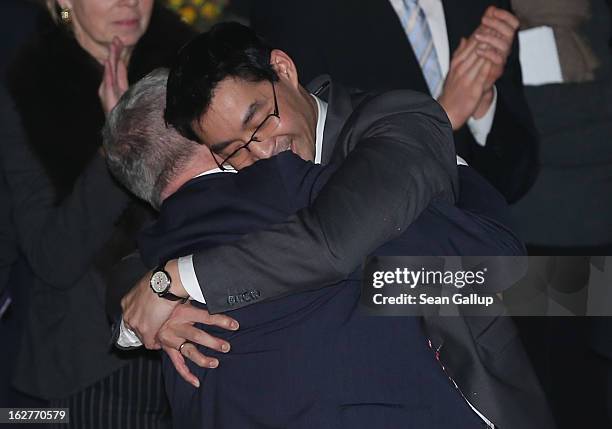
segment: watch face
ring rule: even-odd
[[[162,271],[156,271],[152,276],[150,282],[151,288],[158,294],[166,291],[170,284],[170,281],[167,274]]]

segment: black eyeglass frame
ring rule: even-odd
[[[233,157],[239,152],[244,149],[249,151],[249,145],[253,142],[261,142],[257,138],[257,134],[263,127],[270,118],[275,117],[280,121],[280,117],[277,99],[274,82],[270,81],[272,86],[274,105],[274,112],[267,115],[264,119],[256,128],[252,134],[250,139],[243,145],[234,150],[231,154],[224,158],[223,158],[221,162],[217,161],[216,154],[210,149],[214,159],[217,164],[218,168],[222,171],[226,171],[228,169],[224,165]]]

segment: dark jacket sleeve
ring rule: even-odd
[[[27,144],[18,116],[7,93],[1,89],[0,94],[0,141],[1,159],[12,201],[13,217],[19,244],[34,272],[47,283],[59,288],[68,288],[88,269],[96,252],[110,235],[115,221],[127,204],[129,196],[114,183],[102,156],[96,156],[75,184],[72,194],[59,205],[55,205],[53,187],[43,168]]]
[[[503,74],[496,83],[498,97],[494,121],[485,146],[481,147],[474,141],[469,164],[491,182],[505,197],[509,203],[515,202],[523,196],[531,187],[535,181],[539,170],[538,141],[538,134],[523,90],[522,75],[519,60],[518,36],[516,37]],[[499,7],[509,9],[508,1],[500,1]]]
[[[148,270],[141,258],[140,253],[135,252],[126,256],[116,265],[108,273],[104,273],[106,284],[110,286],[106,288],[106,311],[108,316],[111,321],[115,321],[122,313],[121,304],[121,300],[131,289],[137,282]]]
[[[349,136],[341,137],[335,149],[339,156],[346,156],[346,160],[330,179],[311,206],[300,211],[283,223],[249,235],[234,243],[209,250],[194,255],[194,267],[210,312],[214,313],[239,308],[254,302],[334,284],[343,279],[359,265],[365,256],[383,243],[399,235],[421,212],[433,198],[445,198],[453,202],[456,189],[456,163],[451,129],[446,116],[437,103],[425,96],[413,94],[414,98],[406,109],[394,113],[362,112],[363,117],[377,117],[364,126],[365,120],[358,115],[353,115],[355,123]],[[242,301],[242,296],[254,297],[258,300]],[[376,101],[370,105],[377,111]]]
[[[18,256],[18,248],[10,213],[11,203],[4,178],[0,173],[0,262],[0,296],[7,286],[8,281],[12,265],[16,260]]]

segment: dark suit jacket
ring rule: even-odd
[[[233,298],[254,289],[260,290],[259,301],[335,283],[345,278],[362,262],[364,256],[402,232],[434,198],[452,202],[457,191],[456,163],[450,125],[441,107],[427,96],[410,91],[394,91],[378,95],[351,92],[339,85],[331,84],[327,76],[311,82],[311,92],[323,87],[320,96],[328,100],[329,104],[323,139],[322,159],[324,164],[334,161],[345,161],[310,206],[289,217],[286,221],[245,237],[237,242],[193,254],[194,266],[210,311],[214,313],[234,309],[249,304]]]
[[[8,287],[8,282],[12,266],[19,256],[18,248],[11,217],[10,208],[10,197],[6,187],[4,177],[0,176],[0,200],[2,204],[0,208],[0,307],[2,307],[4,294]]]
[[[28,332],[21,340],[20,347],[25,350],[15,362],[14,381],[17,388],[33,396],[47,399],[63,397],[97,380],[100,376],[111,373],[125,363],[110,354],[105,340],[110,331],[104,311],[104,284],[100,275],[88,268],[97,251],[111,233],[115,220],[121,213],[129,199],[126,193],[115,185],[102,157],[95,158],[75,185],[74,191],[61,206],[54,206],[55,195],[50,181],[41,165],[26,144],[20,120],[6,93],[0,89],[0,117],[2,122],[0,144],[0,166],[6,175],[11,201],[4,206],[13,213],[13,230],[30,269],[20,276],[18,285],[22,290],[27,288],[29,297],[27,312],[23,316]]]
[[[7,37],[0,40],[0,57],[3,61],[0,65],[0,84],[5,86],[5,77],[6,67],[15,52],[19,48],[31,31],[36,15],[40,9],[27,2],[12,0],[7,0],[0,5],[0,14],[3,26],[6,30]],[[3,173],[0,173],[0,200],[2,204],[0,211],[0,297],[9,278],[12,265],[18,257],[17,242],[11,216],[11,208],[9,192]],[[5,126],[10,128],[5,132],[10,133],[10,129],[19,125],[7,123]],[[2,305],[0,298],[0,306]]]
[[[337,81],[352,87],[368,90],[383,90],[403,88],[429,93],[423,74],[402,26],[389,0],[372,0],[360,2],[358,8],[352,0],[318,0],[306,2],[289,2],[281,0],[263,0],[254,5],[251,26],[273,46],[286,51],[296,63],[301,79],[306,82],[322,73],[329,73]],[[455,133],[457,152],[496,187],[511,202],[518,200],[533,185],[537,172],[537,135],[523,94],[521,74],[518,58],[518,44],[514,45],[503,75],[497,82],[498,100],[494,123],[484,148],[476,143],[467,125]],[[474,0],[467,2],[443,0],[451,56],[459,44],[461,37],[469,37],[479,24],[484,11],[491,4],[507,9],[510,3],[505,0]]]
[[[426,345],[427,339],[416,318],[369,317],[357,310],[360,286],[358,272],[338,285],[242,308],[231,313],[242,324],[239,333],[207,330],[232,342],[232,353],[221,358],[221,366],[213,371],[192,367],[202,381],[202,389],[196,390],[186,384],[166,361],[166,385],[172,402],[176,425],[183,427],[257,427],[261,425],[285,427],[391,427],[468,428],[484,426],[449,382]],[[163,203],[158,223],[142,233],[140,244],[143,257],[150,267],[158,261],[237,239],[243,235],[282,219],[311,202],[333,171],[303,161],[291,153],[284,153],[274,158],[260,162],[236,175],[213,175],[193,179]],[[378,254],[434,255],[471,254],[523,254],[523,246],[505,225],[503,199],[468,167],[461,167],[460,176],[466,196],[462,201],[471,212],[465,212],[445,201],[434,201],[400,237],[377,250]],[[451,362],[456,350],[460,354],[474,342],[487,352],[498,356],[487,363],[497,371],[493,377],[499,385],[506,381],[503,363],[524,370],[512,385],[505,406],[514,411],[528,399],[530,407],[538,411],[524,419],[521,412],[515,419],[521,426],[506,425],[480,407],[487,404],[480,400],[476,406],[501,427],[542,427],[542,399],[525,357],[514,350],[515,330],[497,328],[505,323],[494,317],[484,319],[497,323],[487,334],[465,339],[467,347],[456,349],[454,332],[448,333],[442,352],[444,361]],[[426,330],[464,324],[462,319],[426,318]],[[474,395],[463,391],[473,404],[484,391],[477,390]],[[486,391],[493,401],[500,398],[496,392]],[[472,367],[480,356],[472,356]]]

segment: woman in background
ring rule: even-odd
[[[8,83],[12,104],[1,120],[21,124],[11,135],[2,139],[2,164],[11,194],[14,220],[20,246],[32,269],[32,281],[22,285],[30,289],[30,305],[14,378],[15,387],[28,394],[49,400],[51,406],[70,408],[70,428],[99,428],[164,427],[168,419],[157,357],[143,354],[120,356],[109,347],[110,329],[105,312],[104,300],[107,286],[113,285],[104,279],[116,262],[135,248],[135,235],[151,214],[141,204],[133,200],[111,180],[104,163],[100,133],[106,116],[126,87],[157,67],[169,65],[177,51],[194,33],[173,14],[149,0],[46,0],[49,13],[39,24],[35,36],[10,66]]]

